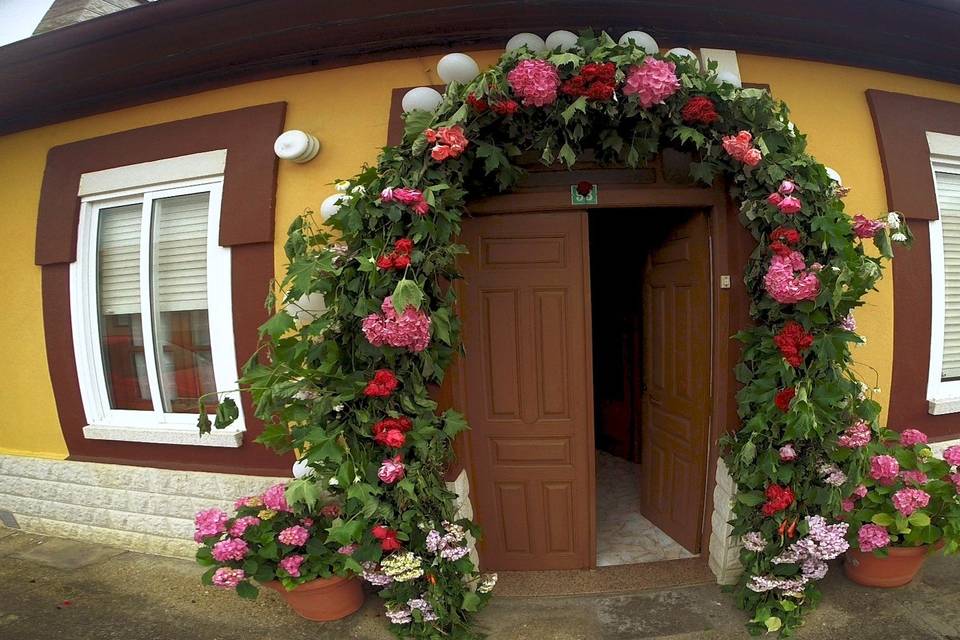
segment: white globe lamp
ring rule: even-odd
[[[442,102],[442,95],[437,91],[430,87],[418,87],[408,91],[403,97],[401,103],[403,112],[407,113],[414,110],[433,111]]]
[[[575,47],[578,39],[577,35],[572,32],[565,30],[558,30],[549,34],[545,41],[545,49],[551,51],[558,49],[561,51],[567,51]]]
[[[539,36],[535,34],[525,32],[517,34],[508,40],[504,50],[509,52],[520,48],[526,46],[530,51],[535,53],[544,50],[546,45],[544,40]]]
[[[323,295],[318,292],[313,292],[302,296],[295,301],[288,303],[285,308],[286,312],[291,316],[295,318],[297,322],[301,327],[309,324],[326,309],[325,301]]]
[[[692,51],[686,48],[681,47],[677,47],[671,49],[667,51],[667,56],[672,55],[679,57],[686,57],[691,59],[696,64],[698,68],[700,64],[698,56]]]
[[[338,193],[329,196],[321,203],[320,210],[321,220],[325,222],[339,211],[340,206],[348,199],[348,196]]]
[[[311,467],[306,459],[302,459],[295,462],[292,467],[292,474],[295,479],[302,479],[313,475],[315,470]]]
[[[442,81],[447,84],[454,82],[465,83],[469,82],[475,78],[481,72],[477,63],[470,55],[462,53],[452,53],[444,56],[440,59],[437,65],[437,72]]]
[[[839,173],[834,169],[830,167],[825,167],[825,170],[829,178],[833,181],[837,183],[837,185],[842,187],[843,185],[842,179]]]
[[[654,38],[645,32],[636,30],[626,32],[619,38],[618,43],[625,46],[630,41],[650,55],[655,54],[659,52],[659,48],[658,44]]]
[[[279,158],[296,163],[303,163],[308,162],[316,156],[319,150],[319,141],[313,136],[300,130],[290,130],[281,134],[276,140],[274,146],[275,153]]]

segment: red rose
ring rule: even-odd
[[[588,99],[595,101],[606,101],[611,99],[614,94],[614,87],[613,83],[599,82],[592,85],[587,92]]]
[[[577,183],[576,188],[578,194],[585,197],[591,193],[593,188],[593,184],[588,181],[581,181]]]
[[[366,386],[364,390],[364,395],[371,397],[387,397],[395,390],[398,385],[398,380],[390,370],[382,369],[375,372],[374,377]]]
[[[681,115],[684,121],[690,124],[701,124],[708,125],[717,120],[719,116],[716,111],[713,101],[704,96],[697,96],[689,99],[685,105],[681,108]]]
[[[390,429],[377,436],[376,439],[379,443],[391,448],[401,448],[405,443],[405,433],[395,429]]]
[[[781,226],[774,230],[771,234],[771,239],[775,241],[779,241],[789,245],[793,245],[799,242],[800,238],[800,233],[795,229],[786,228]]]
[[[607,62],[609,63],[592,63],[585,65],[579,74],[588,80],[607,81],[613,81],[616,70],[616,64]]]
[[[799,367],[803,362],[803,357],[800,353],[810,348],[813,342],[813,336],[805,331],[799,323],[791,320],[786,323],[778,334],[773,338],[775,343],[783,356],[792,367]]]
[[[519,104],[515,101],[511,99],[502,101],[498,101],[491,106],[492,110],[497,114],[503,116],[511,116],[518,110]]]
[[[793,250],[788,246],[779,240],[774,240],[770,245],[770,249],[774,254],[785,257],[789,255]]]
[[[583,95],[586,89],[585,84],[585,79],[580,76],[574,76],[563,83],[560,88],[560,92],[566,95],[573,96],[579,96]]]
[[[795,497],[791,488],[778,485],[771,485],[766,488],[765,495],[767,499],[762,508],[762,514],[768,517],[786,509],[793,504]]]
[[[394,265],[394,259],[389,255],[383,255],[378,258],[376,262],[376,266],[380,269],[391,269]]]
[[[401,238],[395,241],[394,245],[396,252],[401,255],[408,255],[412,253],[414,246],[413,241],[408,238]]]
[[[402,547],[402,543],[395,537],[390,537],[382,540],[381,543],[381,547],[383,551],[389,552],[398,550]]]
[[[401,254],[393,257],[393,265],[395,269],[402,270],[407,268],[411,263],[410,256]]]
[[[412,421],[408,418],[406,416],[395,419],[396,427],[399,430],[404,433],[410,431],[412,428]]]
[[[795,387],[781,389],[776,395],[774,400],[777,407],[780,411],[784,413],[788,412],[790,404],[796,393]]]
[[[486,100],[482,98],[478,98],[474,93],[470,93],[467,98],[467,103],[478,113],[484,113],[490,107]]]
[[[371,532],[374,538],[381,540],[385,539],[389,535],[391,534],[396,535],[393,531],[387,527],[382,525],[376,525],[372,527]]]

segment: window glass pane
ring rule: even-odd
[[[944,343],[941,378],[944,382],[960,379],[960,174],[941,172],[935,172],[936,186],[943,239],[944,270],[945,282],[944,300],[945,304],[944,329]]]
[[[152,299],[154,337],[163,411],[171,413],[196,413],[198,397],[215,391],[207,309],[207,274],[206,253],[209,192],[161,198],[154,201],[152,237]]]
[[[98,248],[98,311],[102,357],[107,391],[111,409],[152,410],[152,405],[146,367],[141,319],[140,290],[140,243],[142,204],[99,209]]]

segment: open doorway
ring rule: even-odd
[[[632,564],[694,557],[699,552],[708,421],[710,348],[709,243],[705,213],[675,209],[619,210],[589,213],[589,239],[596,463],[596,506],[597,566]]]

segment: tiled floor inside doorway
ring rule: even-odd
[[[695,557],[639,513],[639,466],[626,460],[601,451],[597,451],[597,566],[608,566],[690,558]]]

